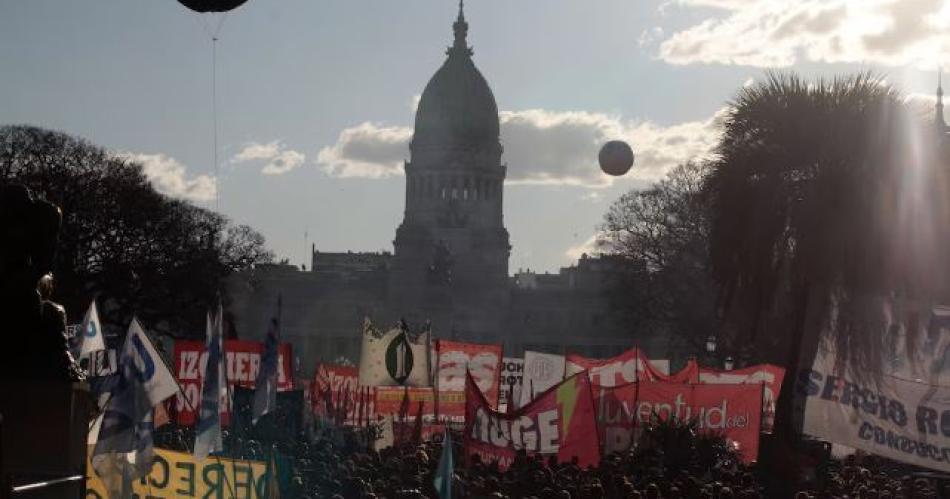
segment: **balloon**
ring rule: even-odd
[[[189,9],[200,13],[215,12],[224,12],[232,10],[238,7],[248,0],[177,0],[183,5]]]
[[[616,176],[621,176],[627,173],[634,163],[634,155],[632,149],[625,141],[614,140],[606,143],[601,149],[598,156],[600,166],[603,172],[609,175]]]

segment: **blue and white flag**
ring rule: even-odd
[[[433,481],[433,485],[440,499],[451,499],[452,495],[452,484],[454,472],[454,460],[453,447],[449,430],[447,428],[444,435],[442,454]]]
[[[178,392],[178,385],[137,321],[133,319],[118,359],[118,376],[104,410],[93,454],[92,464],[110,490],[110,496],[124,497],[132,480],[142,477],[150,470],[152,463],[152,408]]]
[[[278,318],[273,318],[267,334],[259,371],[255,384],[255,393],[253,407],[252,423],[256,424],[261,417],[276,410],[278,374],[278,364],[279,356],[278,347],[280,338]]]
[[[223,396],[227,396],[227,388],[225,374],[225,354],[223,346],[223,327],[222,308],[219,303],[215,316],[208,315],[207,322],[207,361],[205,365],[198,420],[196,428],[196,437],[194,451],[195,459],[202,460],[213,452],[219,452],[223,450],[220,410],[220,402]]]
[[[99,351],[106,350],[101,324],[99,319],[95,300],[93,300],[83,319],[80,329],[77,333],[77,345],[76,349],[73,353],[77,361],[82,358],[89,355],[94,352]]]

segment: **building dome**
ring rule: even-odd
[[[454,24],[455,44],[447,50],[447,59],[426,85],[418,105],[415,120],[414,146],[498,144],[499,124],[497,105],[490,87],[471,59],[472,51],[467,45],[466,38],[468,25],[460,8],[458,20]]]

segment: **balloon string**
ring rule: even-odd
[[[213,150],[214,182],[215,194],[214,192],[215,212],[219,211],[220,201],[220,191],[218,151],[218,124],[217,101],[217,78],[216,74],[217,66],[216,44],[218,40],[218,36],[222,29],[229,13],[226,12],[218,17],[217,24],[213,31],[207,17],[203,15],[196,16],[200,25],[206,34],[212,40],[212,100],[213,134]]]
[[[213,125],[213,157],[215,177],[214,185],[215,187],[215,211],[219,213],[220,184],[219,173],[218,150],[218,124],[216,82],[216,68],[217,64],[216,49],[217,37],[212,37],[212,103]]]

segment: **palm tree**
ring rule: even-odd
[[[948,276],[948,263],[939,250],[948,247],[950,185],[946,168],[938,168],[938,140],[919,112],[879,77],[867,73],[810,83],[791,73],[769,73],[764,80],[740,91],[723,123],[723,135],[704,188],[711,205],[710,257],[713,276],[719,288],[718,309],[726,332],[734,342],[764,346],[773,361],[796,370],[805,333],[813,333],[827,325],[834,310],[838,352],[849,357],[853,364],[870,366],[880,355],[879,335],[870,335],[867,324],[855,319],[865,296],[930,297],[947,294],[941,276]],[[789,376],[785,386],[791,388],[795,376]]]

